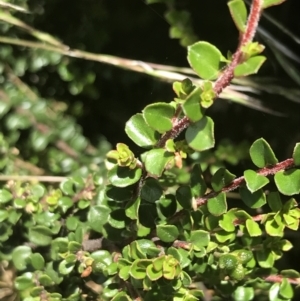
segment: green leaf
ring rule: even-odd
[[[255,57],[251,57],[244,62],[238,65],[234,70],[234,76],[236,77],[240,77],[247,76],[252,74],[256,74],[259,70],[263,63],[265,62],[266,58],[265,56],[253,56]]]
[[[10,201],[13,197],[13,196],[9,191],[5,189],[1,189],[0,192],[0,205],[1,203],[4,204]]]
[[[253,287],[249,287],[239,286],[234,292],[232,295],[234,301],[249,301],[253,300],[255,293],[254,294],[254,289]]]
[[[92,206],[88,214],[88,221],[90,226],[93,230],[97,232],[101,232],[102,230],[102,226],[106,223],[107,223],[110,211],[111,211],[109,207],[101,205],[96,205],[98,206]]]
[[[247,19],[247,11],[245,3],[243,0],[231,0],[233,1],[229,1],[227,5],[229,6],[230,13],[235,24],[238,30],[242,33],[244,33],[246,25]]]
[[[208,200],[207,206],[208,210],[211,214],[215,216],[219,216],[225,213],[227,210],[226,194],[224,193],[220,193],[215,197]]]
[[[248,232],[251,237],[255,237],[260,236],[262,235],[262,231],[259,226],[258,223],[251,219],[247,219],[246,222],[246,227]]]
[[[213,147],[215,143],[214,132],[214,125],[213,120],[209,117],[204,116],[200,121],[199,121],[190,125],[187,129],[185,135],[186,140],[189,146],[193,149],[197,151],[203,151],[209,149]]]
[[[287,0],[263,0],[263,9],[268,8],[268,7],[278,5],[286,1]]]
[[[125,213],[127,217],[133,220],[139,219],[138,218],[138,212],[141,200],[142,199],[138,198],[131,201],[126,204]]]
[[[185,186],[180,186],[176,191],[176,198],[178,202],[182,207],[182,208],[187,209],[191,209],[192,207],[192,196],[191,189],[189,186],[183,185]]]
[[[27,246],[19,246],[15,248],[12,253],[12,261],[14,265],[15,268],[20,271],[25,270],[27,266],[28,260],[30,258],[31,254],[31,248]]]
[[[200,99],[201,101],[200,94],[202,93],[202,89],[199,87],[193,91],[188,95],[183,104],[182,107],[184,114],[188,117],[190,121],[195,122],[200,120],[203,116],[203,110],[200,104]]]
[[[143,111],[143,116],[148,125],[155,130],[160,133],[164,133],[167,131],[171,130],[173,125],[172,120],[174,116],[175,112],[175,108],[169,104],[165,103],[154,103],[154,104],[147,105]]]
[[[45,261],[43,257],[40,253],[35,253],[30,256],[31,261],[31,265],[32,265],[34,269],[39,270],[40,270],[44,269],[45,263]]]
[[[142,169],[140,168],[131,169],[128,167],[124,167],[115,165],[112,169],[108,171],[108,178],[111,184],[118,187],[124,187],[129,186],[136,183],[140,178],[142,174]]]
[[[33,273],[29,272],[25,272],[27,273],[23,273],[22,276],[16,277],[14,283],[14,287],[19,291],[24,291],[29,288],[34,286],[34,284]]]
[[[245,204],[249,207],[253,209],[261,208],[262,206],[266,204],[266,197],[262,190],[261,189],[253,193],[246,188],[247,187],[240,187],[240,189],[239,191],[242,199]]]
[[[269,206],[273,212],[277,212],[281,210],[282,208],[282,202],[279,194],[276,190],[276,192],[270,192],[267,196],[267,201]]]
[[[51,243],[52,239],[52,235],[53,235],[50,229],[44,226],[34,226],[29,229],[29,233],[28,236],[30,241],[35,244],[39,246],[47,246]]]
[[[132,299],[124,292],[120,292],[116,294],[111,300],[112,301],[132,301]]]
[[[254,171],[252,170],[247,170],[244,172],[245,182],[246,180],[246,185],[249,191],[253,193],[254,192],[260,189],[269,183],[269,179],[267,177],[260,175]]]
[[[221,228],[228,232],[232,232],[235,231],[235,224],[236,218],[235,214],[231,211],[229,211],[224,214],[223,213],[222,219],[220,219],[218,223]]]
[[[146,276],[146,270],[148,266],[152,263],[152,261],[148,259],[136,259],[131,266],[130,273],[131,276],[135,279],[144,279]]]
[[[200,165],[201,164],[195,164],[191,172],[191,180],[190,178],[191,186],[191,190],[193,197],[200,197],[204,195],[207,189],[207,187],[202,175],[202,171]]]
[[[224,254],[220,256],[219,261],[219,265],[221,269],[230,270],[234,270],[237,266],[239,263],[237,256],[232,254]]]
[[[282,194],[290,196],[290,195],[299,194],[300,192],[300,180],[299,182],[300,176],[300,170],[298,169],[289,169],[291,170],[284,171],[280,171],[276,173],[274,178],[276,185],[278,189]]]
[[[294,148],[293,153],[293,157],[294,163],[296,166],[300,166],[300,143],[297,143]]]
[[[205,247],[209,244],[210,238],[209,232],[202,230],[193,230],[195,231],[191,231],[191,235],[189,241],[190,242],[195,246],[200,249],[200,248]]]
[[[151,203],[153,203],[160,199],[160,198],[162,195],[163,191],[161,186],[157,180],[153,178],[147,178],[144,183],[141,190],[141,199]]]
[[[149,151],[145,154],[145,158],[144,161],[146,170],[149,174],[153,176],[160,177],[165,169],[172,160],[173,160],[174,156],[173,154],[168,152],[163,149],[159,148],[161,149],[153,149]]]
[[[286,278],[283,278],[280,286],[279,295],[285,299],[291,299],[294,295],[293,289],[291,284],[290,284]]]
[[[146,271],[147,275],[151,281],[156,281],[163,276],[163,271],[161,270],[158,271],[154,269],[154,268],[153,264],[151,264],[147,267]]]
[[[215,192],[221,191],[221,189],[229,184],[234,180],[236,176],[228,171],[227,169],[223,168],[219,168],[214,174],[212,177],[211,184]]]
[[[271,251],[266,249],[264,249],[256,251],[256,257],[259,265],[263,268],[273,268],[275,260],[274,256],[275,256]]]
[[[67,275],[71,273],[75,266],[75,263],[73,262],[70,263],[65,260],[64,260],[62,261],[61,261],[58,267],[58,269],[59,273],[63,275]]]
[[[176,226],[172,225],[159,225],[156,227],[157,235],[161,241],[169,243],[172,242],[174,242],[177,238],[179,234],[179,232]]]
[[[249,150],[251,159],[252,161],[257,167],[262,168],[270,165],[274,165],[279,162],[278,161],[273,151],[268,143],[262,138],[260,138],[253,143]]]
[[[190,65],[195,72],[203,79],[212,80],[217,78],[219,74],[220,64],[221,60],[223,60],[223,57],[220,51],[213,45],[207,42],[200,41],[188,47],[188,60]]]
[[[125,131],[129,138],[139,146],[141,147],[148,148],[155,145],[157,143],[159,136],[146,122],[142,114],[139,113],[131,117],[127,122],[125,127]]]
[[[274,220],[272,216],[269,216],[265,223],[265,229],[267,234],[271,236],[283,237],[283,232],[285,227],[283,223],[282,222],[279,224]]]

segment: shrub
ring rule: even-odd
[[[44,100],[26,85],[6,66],[10,79],[4,83],[1,94],[0,113],[5,119],[5,129],[0,137],[2,180],[9,180],[0,189],[0,254],[1,266],[0,297],[5,300],[70,300],[174,300],[178,301],[207,300],[291,300],[294,293],[292,286],[299,284],[299,273],[294,270],[277,270],[274,263],[294,246],[285,237],[286,230],[298,230],[300,211],[294,195],[300,194],[300,143],[296,144],[290,158],[279,162],[267,141],[260,137],[248,149],[254,168],[245,170],[242,176],[237,177],[226,168],[226,162],[236,164],[247,156],[248,148],[223,140],[215,148],[214,123],[207,110],[235,77],[242,77],[256,73],[266,59],[261,54],[264,47],[253,40],[262,10],[273,5],[280,4],[282,0],[253,0],[249,14],[243,0],[230,0],[228,4],[233,20],[240,34],[240,40],[237,50],[232,56],[226,57],[212,44],[202,41],[188,45],[188,62],[202,81],[196,84],[189,78],[172,83],[175,97],[170,103],[162,102],[150,104],[129,119],[125,127],[126,134],[141,150],[140,156],[135,155],[126,144],[118,143],[112,151],[104,140],[97,149],[89,143],[74,120],[64,114],[61,104]],[[40,56],[49,62],[55,58],[47,52]],[[19,148],[25,142],[26,148],[21,159]],[[66,46],[58,43],[62,54],[67,54]],[[58,44],[47,36],[42,37],[50,44]],[[193,40],[194,34],[188,30],[189,39],[182,43]],[[52,174],[46,178],[38,174],[44,171]],[[234,197],[241,200],[233,205]],[[15,24],[14,19],[4,19]]]

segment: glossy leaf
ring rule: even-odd
[[[195,122],[200,120],[203,116],[203,110],[201,106],[200,105],[200,95],[202,91],[202,89],[201,88],[197,88],[188,95],[184,102],[182,106],[182,109],[186,117],[187,116],[188,117],[190,121]]]
[[[115,165],[112,169],[108,171],[108,178],[111,184],[118,187],[124,187],[129,186],[136,183],[140,178],[142,174],[142,172],[141,168],[130,169],[129,167],[122,167]]]
[[[160,177],[165,169],[172,160],[173,160],[174,156],[173,154],[168,152],[163,149],[155,149],[148,151],[145,155],[144,164],[145,162],[145,167],[147,171],[150,175]]]
[[[110,211],[110,208],[107,207],[102,205],[97,205],[99,206],[94,206],[90,208],[90,210],[88,214],[88,219],[90,227],[94,230],[101,233],[102,227],[108,220],[109,215]]]
[[[190,65],[195,72],[203,79],[212,80],[217,78],[219,73],[220,67],[220,63],[223,57],[220,51],[213,45],[207,42],[200,41],[188,47],[188,60]]]
[[[266,60],[266,57],[262,56],[253,56],[255,57],[251,57],[244,62],[238,65],[234,70],[234,76],[236,77],[240,77],[247,76],[252,74],[256,74],[259,70],[262,65]]]
[[[276,173],[274,178],[275,180],[276,185],[279,191],[283,194],[288,196],[300,193],[300,180],[299,182],[300,176],[300,170],[298,169],[289,169],[291,170],[284,171],[280,171]]]
[[[245,30],[247,19],[247,11],[245,3],[243,0],[230,0],[227,5],[229,6],[230,13],[235,24],[238,30],[239,30],[242,34]]]
[[[262,138],[260,138],[253,143],[249,150],[251,159],[252,161],[257,167],[262,168],[266,166],[273,165],[277,163],[278,163],[278,161],[273,151],[268,143]]]
[[[137,114],[133,116],[132,116],[126,124],[125,131],[129,138],[135,142],[138,146],[147,148],[155,145],[158,140],[158,135],[146,122],[142,114]]]
[[[204,116],[200,121],[199,121],[190,125],[187,129],[185,135],[186,140],[189,146],[193,149],[197,151],[203,151],[209,149],[213,147],[215,143],[214,132],[214,125],[213,120],[209,117]]]
[[[165,103],[155,103],[145,107],[143,111],[143,116],[146,122],[149,126],[155,130],[160,133],[163,133],[167,131],[172,129],[173,123],[172,124],[172,119],[174,116],[175,112],[175,108],[169,104]]]
[[[211,214],[215,216],[219,216],[223,214],[227,211],[227,207],[226,194],[224,193],[220,193],[215,197],[208,200],[207,206],[208,210]]]
[[[246,185],[249,191],[253,193],[254,192],[260,189],[269,183],[269,179],[267,177],[260,175],[254,171],[252,170],[246,170],[245,172],[244,170],[244,175],[246,183]]]

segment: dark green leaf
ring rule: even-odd
[[[158,200],[159,200],[162,195],[163,191],[161,186],[157,180],[153,178],[147,178],[145,181],[141,190],[141,199],[147,201],[151,203],[153,203]]]
[[[179,234],[179,232],[176,226],[172,225],[159,225],[156,227],[157,235],[161,241],[166,242],[174,242],[177,238]]]
[[[208,210],[211,214],[215,216],[219,216],[225,213],[227,210],[226,194],[224,193],[220,193],[215,197],[208,200],[207,206]]]
[[[39,246],[46,246],[50,244],[52,240],[52,235],[53,235],[50,229],[44,226],[34,226],[29,229],[29,233],[28,236],[30,241],[35,244]]]
[[[12,255],[12,261],[16,269],[21,271],[26,269],[28,261],[31,255],[31,248],[27,246],[19,246],[13,250]]]
[[[142,114],[137,114],[133,116],[132,116],[128,122],[126,124],[125,131],[131,140],[132,139],[138,146],[147,148],[155,145],[158,140],[158,135],[146,122]]]
[[[173,125],[172,120],[174,116],[175,112],[175,108],[169,104],[165,103],[155,103],[145,107],[143,111],[143,116],[148,125],[152,128],[160,133],[164,133],[169,130],[171,130]]]
[[[182,208],[187,209],[191,209],[192,207],[192,197],[191,188],[188,186],[180,186],[176,191],[176,198],[178,202],[182,207]]]
[[[256,209],[262,207],[266,202],[266,197],[262,190],[261,189],[253,193],[252,193],[245,187],[240,187],[240,194],[243,201],[247,206],[253,209]]]
[[[172,160],[173,160],[174,156],[173,154],[168,152],[163,149],[155,149],[148,151],[145,155],[144,164],[145,162],[145,167],[147,171],[150,175],[160,177],[165,169]]]
[[[260,189],[269,183],[269,179],[267,177],[260,175],[254,171],[252,170],[246,170],[245,172],[244,170],[244,175],[247,187],[249,190],[252,193]]]
[[[188,95],[183,104],[182,107],[184,114],[188,117],[190,121],[195,122],[200,120],[203,116],[203,110],[201,106],[200,105],[201,98],[200,97],[202,90],[201,88],[197,88]]]
[[[118,187],[124,187],[129,186],[137,182],[140,178],[142,174],[142,172],[141,168],[130,169],[129,167],[123,167],[115,165],[112,169],[108,171],[108,177],[111,184]]]
[[[200,197],[204,195],[207,189],[206,183],[205,182],[203,178],[201,169],[200,164],[195,164],[192,169],[190,183],[191,181],[191,187],[192,195],[195,197]]]
[[[280,171],[276,173],[274,178],[275,180],[276,185],[278,189],[282,194],[290,196],[290,195],[299,194],[300,192],[300,180],[299,182],[300,176],[300,170],[298,169],[289,169],[291,170],[284,171]]]
[[[200,41],[188,47],[188,59],[189,63],[192,68],[200,77],[204,79],[211,80],[215,79],[219,76],[220,63],[223,58],[222,54],[216,47],[211,44],[207,42]]]
[[[228,171],[228,170],[224,168],[219,168],[214,174],[211,181],[211,184],[215,192],[221,191],[221,189],[229,184],[234,180],[236,176]]]
[[[267,196],[267,201],[269,206],[273,212],[277,212],[281,210],[282,206],[282,202],[279,194],[276,190],[276,192],[270,192]]]
[[[261,168],[278,163],[278,161],[274,154],[274,153],[269,144],[262,138],[260,138],[253,143],[249,150],[252,161],[257,167]]]
[[[202,230],[193,230],[195,231],[191,231],[191,235],[189,241],[190,242],[199,249],[207,246],[210,240],[210,237],[209,232]]]
[[[40,270],[44,269],[45,261],[43,257],[40,253],[33,253],[35,254],[31,254],[30,258],[31,262],[31,266],[32,265],[34,269],[39,270]]]
[[[88,214],[88,221],[90,226],[94,231],[101,232],[102,230],[102,226],[106,223],[107,223],[110,211],[110,208],[107,207],[102,205],[97,205],[99,206],[94,206],[90,208],[90,210]]]
[[[190,125],[187,129],[185,135],[186,140],[189,146],[193,149],[197,151],[203,151],[209,149],[213,147],[215,143],[214,134],[214,124],[211,118],[205,116],[199,121],[195,123]]]

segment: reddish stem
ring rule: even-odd
[[[223,192],[225,192],[226,193],[236,189],[240,186],[245,183],[245,179],[244,176],[242,176],[234,180],[228,185],[222,188],[222,190],[218,192],[213,192],[209,193],[202,197],[196,199],[197,208],[198,207],[205,204],[208,200],[209,199],[215,197],[219,194]],[[291,158],[269,167],[265,167],[257,171],[257,174],[265,176],[272,175],[282,170],[285,170],[294,167],[294,160]]]
[[[262,9],[263,0],[253,0],[245,31],[242,36],[238,47],[236,51],[233,56],[231,63],[226,67],[224,71],[215,83],[214,88],[215,95],[217,96],[229,85],[231,81],[234,77],[234,71],[235,67],[243,61],[243,53],[242,48],[247,44],[251,42],[256,32]],[[156,145],[159,147],[163,147],[168,139],[173,139],[177,137],[182,131],[188,127],[190,123],[189,119],[185,116],[175,124],[172,129],[163,135]]]

